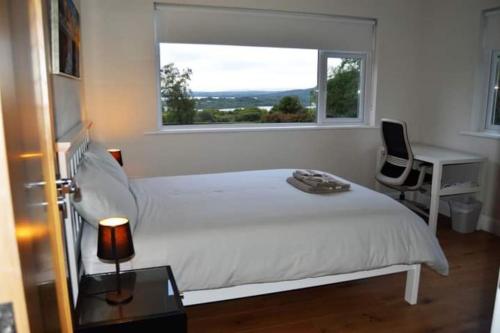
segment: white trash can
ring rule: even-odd
[[[449,201],[451,214],[452,224],[452,229],[460,233],[470,233],[476,230],[477,225],[481,210],[482,203],[470,197],[461,198],[453,199]]]

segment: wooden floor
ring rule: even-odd
[[[451,230],[447,220],[440,222],[439,239],[450,264],[450,276],[444,277],[424,266],[422,271],[419,298],[419,304],[410,307],[403,299],[404,292],[405,274],[400,274],[270,295],[189,307],[187,308],[189,333],[206,332],[288,333],[367,332],[489,332],[490,327],[500,260],[500,238],[484,232],[462,235]]]

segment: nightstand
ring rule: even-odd
[[[75,319],[76,323],[76,332],[84,333],[147,332],[183,333],[187,332],[187,319],[175,281],[170,266],[126,271],[121,274],[123,288],[131,289],[134,298],[127,304],[113,306],[106,302],[105,298],[107,290],[113,290],[116,282],[114,273],[99,274],[84,276],[81,281]]]

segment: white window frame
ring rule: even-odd
[[[486,121],[485,126],[486,130],[500,132],[500,125],[494,125],[495,112],[494,108],[497,96],[498,92],[499,94],[497,83],[496,81],[498,72],[500,67],[500,59],[499,61],[500,54],[500,50],[493,50],[491,54],[490,66],[489,67],[488,95],[486,111]]]
[[[367,53],[355,52],[329,51],[321,50],[320,49],[318,57],[318,99],[317,120],[318,124],[361,124],[365,123],[367,107],[365,102],[369,96],[366,96],[367,89],[366,78],[367,70],[367,61],[368,57]],[[326,110],[327,91],[328,71],[327,63],[329,58],[356,58],[361,60],[360,76],[359,91],[358,114],[357,118],[328,118]]]
[[[156,51],[157,107],[157,118],[160,131],[192,131],[196,132],[200,131],[235,130],[252,129],[307,128],[336,127],[369,126],[374,93],[372,80],[374,76],[373,67],[372,52],[352,52],[325,50],[318,50],[317,84],[318,88],[318,97],[316,115],[316,120],[311,122],[293,123],[247,123],[241,124],[237,123],[225,124],[201,124],[179,125],[167,125],[163,124],[161,97],[160,90],[160,43],[156,41]],[[326,118],[326,91],[328,75],[327,70],[327,61],[329,57],[346,58],[361,58],[360,85],[360,98],[358,106],[358,118]]]

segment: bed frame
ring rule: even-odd
[[[250,284],[224,288],[207,290],[189,291],[183,293],[183,305],[190,305],[206,303],[266,294],[312,287],[379,276],[397,273],[406,272],[405,300],[412,305],[417,304],[421,265],[416,263],[408,265],[395,265],[371,270],[296,280],[278,282]],[[64,221],[64,227],[67,257],[73,303],[75,307],[78,298],[79,282],[83,272],[80,255],[80,248],[83,220],[70,203],[70,195],[66,194],[65,202],[66,215]],[[75,128],[57,142],[57,147],[60,176],[64,178],[71,178],[75,175],[83,154],[86,150],[90,141],[90,131],[91,123],[85,123]]]
[[[83,221],[81,217],[70,203],[70,193],[64,195],[64,224],[63,228],[66,248],[67,264],[69,275],[70,290],[72,294],[73,305],[76,307],[76,303],[78,298],[79,283],[80,279],[83,274],[83,269],[80,258],[80,249]],[[58,140],[56,147],[60,179],[73,179],[84,153],[87,149],[90,139],[90,133],[91,123],[85,123],[75,127],[64,136]]]

